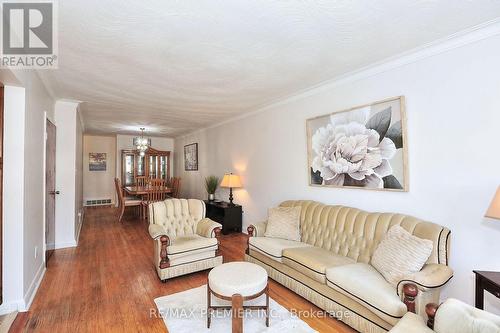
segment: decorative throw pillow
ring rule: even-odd
[[[268,212],[268,220],[265,233],[264,235],[267,237],[280,238],[295,241],[301,241],[300,226],[300,219],[301,207],[299,206],[297,207],[282,207],[270,208]]]
[[[415,273],[421,270],[431,254],[433,249],[433,242],[430,240],[422,239],[412,235],[400,226],[396,225],[389,229],[384,239],[380,242],[373,255],[371,261],[371,265],[381,273],[388,282],[395,286],[408,274]]]

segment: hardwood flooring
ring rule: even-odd
[[[167,332],[166,328],[161,318],[151,317],[150,311],[156,309],[153,299],[197,287],[206,283],[208,270],[175,278],[163,283],[159,280],[152,262],[153,243],[147,232],[146,222],[136,218],[125,216],[121,223],[117,222],[115,208],[93,208],[87,209],[78,247],[66,249],[56,250],[49,261],[48,268],[29,312],[19,314],[10,331],[11,333],[28,332]],[[319,309],[301,297],[271,280],[270,285],[270,297],[288,309],[319,311]],[[243,234],[233,234],[222,237],[221,248],[225,261],[243,260],[247,236]],[[342,333],[356,332],[344,324],[332,318],[305,318],[301,318],[319,332],[333,332]]]

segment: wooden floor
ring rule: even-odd
[[[146,221],[125,217],[121,224],[117,222],[114,213],[114,208],[93,208],[86,211],[84,224],[81,233],[79,245],[75,248],[56,250],[49,261],[48,268],[29,312],[19,314],[10,332],[158,332],[167,332],[162,319],[150,317],[150,309],[155,309],[154,298],[190,289],[205,284],[208,272],[206,271],[175,278],[161,284],[152,262],[153,243],[147,232]],[[288,309],[319,311],[320,310],[304,299],[271,280],[270,285],[270,297]],[[233,234],[222,237],[221,248],[225,261],[243,260],[246,243],[246,234]],[[319,332],[355,332],[344,324],[332,318],[307,318],[302,319]]]

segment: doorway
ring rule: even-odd
[[[60,193],[56,189],[56,184],[55,180],[56,174],[56,126],[47,119],[46,124],[46,192],[45,233],[46,246],[45,257],[45,264],[47,268],[49,260],[55,249],[55,213],[56,195]]]

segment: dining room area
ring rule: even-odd
[[[147,220],[147,208],[150,203],[164,200],[168,198],[178,198],[180,194],[181,179],[173,175],[173,140],[169,138],[148,136],[145,128],[138,128],[135,134],[120,134],[111,136],[94,134],[85,134],[83,140],[84,169],[83,174],[83,197],[86,208],[109,206],[116,206],[116,221],[122,221],[126,218],[137,220]]]

